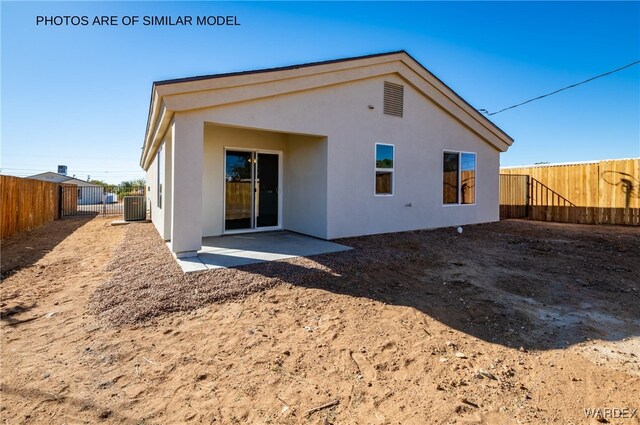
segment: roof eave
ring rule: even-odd
[[[491,134],[490,138],[498,140],[490,140],[486,137],[482,137],[486,142],[502,152],[506,151],[514,141],[510,136],[432,73],[423,65],[404,50],[395,51],[377,54],[281,67],[239,72],[201,76],[159,81],[154,82],[152,86],[146,132],[140,160],[141,167],[146,171],[150,165],[153,147],[156,143],[158,138],[164,135],[159,133],[166,125],[166,120],[173,116],[173,111],[168,111],[164,101],[164,95],[170,96],[189,92],[214,89],[210,84],[208,88],[196,88],[202,84],[192,85],[196,82],[226,78],[240,77],[245,75],[273,73],[290,71],[313,67],[328,66],[335,64],[357,61],[362,61],[389,56],[398,56],[398,60],[420,75],[416,68],[425,73],[429,77],[425,80],[451,102],[457,105],[459,109]],[[184,91],[174,89],[184,85]],[[428,80],[433,78],[433,82]],[[168,88],[173,86],[173,90]]]

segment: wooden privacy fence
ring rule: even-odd
[[[134,186],[126,182],[119,185],[104,186],[92,184],[82,185],[48,182],[40,180],[1,175],[0,184],[1,199],[0,210],[1,239],[9,237],[19,232],[30,230],[62,217],[80,215],[94,216],[99,214],[106,215],[122,215],[124,212],[123,197],[132,195],[139,196],[146,196],[145,186]]]
[[[499,194],[500,212],[500,218],[528,218],[529,214],[529,183],[530,179],[528,175],[519,175],[515,174],[511,175],[500,174],[499,178],[500,190]]]
[[[500,170],[500,210],[501,218],[528,218],[536,220],[574,223],[640,225],[640,159],[625,159],[573,164],[543,165],[530,167],[504,168]]]
[[[225,202],[225,219],[232,220],[247,218],[251,218],[252,196],[252,185],[250,181],[226,181]],[[255,203],[254,207],[256,211],[259,209],[259,196],[255,196],[253,200]],[[259,192],[260,187],[259,183],[255,183],[255,191]]]
[[[20,232],[33,229],[49,222],[59,217],[60,185],[55,183],[9,176],[0,175],[0,218],[1,240]]]

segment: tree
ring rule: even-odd
[[[132,195],[144,195],[145,193],[146,179],[133,179],[135,180],[121,182],[115,189],[119,199],[125,196]]]
[[[89,179],[88,182],[94,184],[102,186],[113,186],[101,180],[93,179]]]
[[[142,178],[138,179],[136,179],[129,181],[125,181],[120,184],[129,184],[132,186],[145,186],[146,184],[146,179]]]

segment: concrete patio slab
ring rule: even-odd
[[[250,264],[296,257],[304,257],[348,250],[353,249],[347,246],[303,235],[285,231],[258,233],[203,238],[202,248],[195,257],[176,259],[185,273],[220,268],[230,268]]]

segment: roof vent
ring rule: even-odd
[[[401,85],[385,81],[384,84],[384,114],[396,116],[401,117],[403,116],[403,99],[404,87]]]

